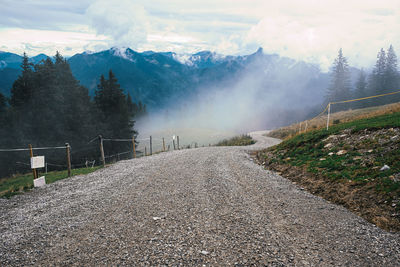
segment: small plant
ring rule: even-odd
[[[248,135],[241,135],[239,136],[233,137],[229,139],[225,139],[216,144],[216,146],[245,146],[250,145],[255,143],[255,141]]]
[[[335,125],[340,123],[340,119],[335,119],[334,121],[333,119],[333,124],[335,124]]]

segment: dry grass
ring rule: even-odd
[[[342,111],[334,113],[331,113],[330,120],[330,125],[341,123],[348,122],[355,120],[374,117],[381,115],[393,113],[400,112],[400,102],[397,103],[380,106],[366,108],[353,110]],[[281,139],[287,139],[292,137],[300,133],[308,132],[308,131],[320,129],[326,127],[327,116],[326,114],[316,118],[276,129],[268,133],[268,137],[269,136]]]

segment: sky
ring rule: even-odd
[[[341,47],[351,66],[360,67],[369,67],[374,64],[379,48],[387,49],[391,43],[400,54],[400,0],[394,0],[301,0],[280,0],[276,1],[264,0],[91,0],[71,0],[67,1],[47,0],[0,0],[0,50],[21,54],[25,51],[30,57],[42,53],[53,55],[59,50],[64,57],[85,51],[99,51],[115,47],[129,47],[137,51],[171,51],[179,53],[192,53],[204,50],[208,50],[227,55],[241,55],[253,53],[259,47],[263,47],[265,53],[279,55],[318,64],[324,69],[329,68]]]

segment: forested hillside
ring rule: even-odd
[[[108,138],[130,138],[138,133],[134,130],[134,119],[142,115],[145,111],[145,107],[132,102],[130,95],[126,95],[118,83],[116,76],[109,70],[107,78],[101,75],[93,99],[89,96],[88,89],[80,84],[73,75],[67,61],[58,52],[53,59],[48,58],[34,65],[25,54],[21,66],[21,73],[12,85],[11,93],[8,106],[5,96],[0,95],[0,148],[26,148],[28,143],[36,147],[63,146],[67,141],[72,147],[72,163],[81,162],[85,159],[98,159],[98,152],[92,148],[98,144],[88,142],[100,134]],[[26,163],[26,152],[18,152],[0,153],[0,177],[15,172],[18,168],[15,163]],[[64,161],[65,151],[42,151],[46,155],[51,155],[51,159],[54,166]],[[128,144],[107,144],[108,151],[118,151]]]

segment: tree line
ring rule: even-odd
[[[400,90],[400,75],[398,69],[396,54],[392,45],[386,51],[382,48],[378,53],[376,63],[372,71],[368,76],[362,68],[357,79],[353,87],[351,79],[351,74],[347,60],[343,53],[342,49],[339,50],[337,58],[335,59],[331,69],[331,82],[327,90],[326,103],[331,102],[347,100],[354,98],[361,98],[376,95],[384,94]],[[366,100],[360,101],[351,104],[343,104],[337,107],[338,109],[357,108],[387,104],[400,101],[400,94]]]
[[[21,66],[22,72],[12,85],[10,99],[0,94],[0,148],[23,148],[30,144],[36,147],[60,146],[67,142],[72,146],[72,162],[76,164],[81,163],[86,159],[98,159],[98,142],[88,142],[100,134],[107,138],[131,138],[138,134],[134,127],[135,119],[146,114],[146,106],[141,103],[134,103],[130,95],[125,93],[118,83],[114,73],[110,70],[107,78],[101,75],[93,98],[90,97],[88,89],[83,86],[74,78],[67,60],[57,52],[53,59],[49,58],[35,65],[30,62],[28,56],[24,54]],[[16,162],[26,163],[28,152],[12,152],[8,153],[0,152],[0,177],[14,173],[20,169]],[[55,166],[65,164],[65,151],[51,151],[42,151]],[[108,154],[117,153],[131,148],[133,144],[125,143],[113,143],[109,142],[104,144]]]

